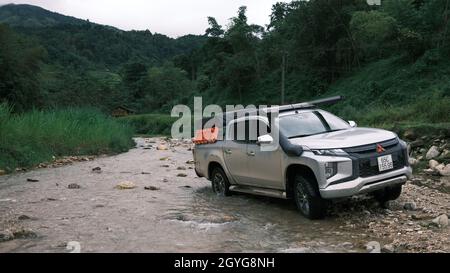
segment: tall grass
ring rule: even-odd
[[[133,132],[132,128],[104,115],[95,109],[71,109],[47,111],[33,111],[21,114],[12,114],[9,106],[5,104],[0,104],[0,168],[9,171],[13,170],[17,167],[28,167],[43,162],[51,160],[53,156],[76,155],[90,155],[122,152],[128,150],[133,144],[132,138]]]

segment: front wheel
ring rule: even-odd
[[[294,197],[297,207],[304,216],[310,219],[320,219],[325,216],[326,208],[326,200],[322,199],[318,190],[315,186],[315,181],[310,181],[310,179],[305,178],[300,175],[296,175],[294,183]]]
[[[225,174],[221,167],[215,167],[212,172],[211,175],[212,188],[214,192],[215,193],[219,196],[230,196],[231,194],[230,190],[229,189],[230,185],[226,175]]]

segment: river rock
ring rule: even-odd
[[[417,209],[417,206],[415,202],[407,202],[404,204],[404,208],[405,210],[414,211]]]
[[[167,145],[161,144],[157,146],[157,150],[161,150],[162,151],[168,150],[168,149]]]
[[[6,171],[5,170],[1,170],[0,168],[0,176],[7,174],[6,173]]]
[[[160,190],[160,188],[153,186],[147,186],[143,188],[146,190],[155,191]]]
[[[409,157],[409,164],[412,166],[416,165],[419,161],[416,159],[411,157],[410,159]]]
[[[445,214],[443,214],[435,218],[432,222],[433,223],[439,227],[444,228],[448,226],[448,216]]]
[[[2,230],[4,231],[0,231],[0,242],[2,242],[9,241],[14,239],[14,237],[13,233],[9,230]]]
[[[369,252],[370,253],[381,253],[381,246],[379,242],[375,241],[372,241],[366,244],[366,248]]]
[[[428,160],[438,157],[440,153],[437,146],[432,146],[428,151],[426,155],[426,157]]]
[[[393,245],[391,244],[387,244],[382,247],[382,251],[386,253],[394,253],[395,249]]]
[[[442,171],[446,166],[445,164],[441,164],[437,165],[434,169],[435,170],[438,172]]]
[[[177,177],[187,177],[187,174],[183,173],[179,173],[178,175],[177,173]]]
[[[116,188],[121,190],[132,189],[136,188],[136,186],[133,182],[127,181],[123,182],[122,182],[116,185]]]
[[[422,139],[418,139],[410,143],[411,148],[416,148],[425,146],[424,145],[424,141]]]
[[[442,176],[450,176],[450,164],[447,164],[443,169],[439,170],[439,174]]]
[[[429,161],[429,166],[431,169],[435,169],[437,165],[438,167],[439,163],[439,162],[435,160],[433,160],[433,159]]]
[[[81,187],[81,186],[75,183],[70,184],[68,185],[68,189],[80,189]]]

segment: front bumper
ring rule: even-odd
[[[412,178],[412,169],[408,165],[403,168],[391,172],[369,177],[365,178],[360,177],[349,181],[329,186],[320,190],[321,198],[329,199],[347,197],[360,194],[371,192],[386,187],[395,185],[404,184],[408,179]]]

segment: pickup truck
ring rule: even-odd
[[[396,199],[401,195],[402,187],[412,176],[412,170],[408,162],[407,144],[394,133],[389,131],[371,128],[358,128],[354,121],[347,122],[309,102],[282,108],[278,113],[277,122],[271,123],[268,117],[258,114],[253,114],[229,120],[223,125],[224,138],[215,142],[195,145],[193,152],[196,174],[201,177],[205,177],[212,182],[212,189],[217,195],[228,196],[233,192],[240,192],[294,200],[300,212],[306,217],[312,219],[319,219],[324,217],[331,200],[362,194],[370,193],[381,203]],[[257,136],[257,140],[250,140],[249,128],[263,128],[267,128],[267,134]],[[277,148],[270,150],[260,149],[265,145],[272,145],[275,139],[271,134],[275,129],[279,132]],[[240,126],[246,129],[241,137],[236,130]]]

